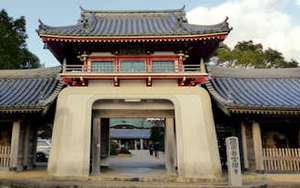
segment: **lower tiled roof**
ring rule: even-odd
[[[212,96],[221,108],[227,113],[243,113],[266,114],[300,114],[300,69],[296,68],[290,69],[237,69],[215,68],[210,71],[211,78],[206,86]]]
[[[31,69],[23,70],[0,70],[0,113],[11,113],[16,112],[20,113],[37,112],[46,112],[50,105],[52,104],[63,87],[63,83],[58,79],[58,74],[60,71],[60,67],[56,67],[52,68]]]

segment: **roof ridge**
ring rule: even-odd
[[[175,13],[173,12],[184,13],[185,11],[185,6],[182,7],[178,9],[164,9],[158,10],[152,9],[146,10],[89,10],[85,9],[80,6],[81,12],[84,13],[102,13],[117,14],[122,13],[120,14],[129,13]]]
[[[57,77],[57,76],[61,70],[61,66],[57,66],[55,67],[42,68],[26,69],[4,69],[0,70],[0,79],[30,79],[34,78],[39,79],[37,78],[53,77]]]
[[[243,78],[268,79],[274,79],[293,78],[300,78],[300,67],[298,68],[266,68],[262,69],[252,68],[231,68],[217,67],[213,67],[215,68],[211,68],[209,72],[212,77],[236,78]]]

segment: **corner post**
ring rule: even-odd
[[[247,169],[249,168],[248,151],[247,138],[246,130],[246,126],[244,122],[242,122],[241,124],[241,128],[242,144],[243,157],[244,161],[244,168]]]
[[[21,130],[21,121],[19,120],[13,122],[12,134],[11,145],[10,163],[10,169],[18,171],[22,171],[23,169],[23,167],[20,158],[22,157],[21,154],[22,142],[21,144],[22,139]]]

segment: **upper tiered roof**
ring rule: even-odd
[[[300,114],[300,68],[272,69],[239,69],[215,68],[210,71],[211,79],[206,85],[210,93],[221,108],[227,113],[240,113],[263,114]]]
[[[147,37],[164,37],[179,36],[183,37],[190,36],[204,36],[214,34],[228,34],[231,29],[228,25],[227,20],[215,25],[194,25],[188,23],[185,14],[184,8],[173,10],[139,11],[94,11],[81,9],[81,17],[76,25],[57,27],[47,26],[41,22],[38,30],[39,36],[47,36],[74,37],[98,37],[136,37],[140,36]]]

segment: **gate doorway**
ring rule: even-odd
[[[175,174],[177,167],[176,136],[173,105],[167,101],[150,101],[145,100],[139,102],[129,103],[121,100],[113,101],[102,100],[96,102],[93,106],[93,110],[91,139],[90,172],[91,175],[110,174],[118,176],[122,175],[131,176],[141,176],[149,174],[154,174],[161,175],[162,173]],[[151,124],[148,128],[142,127],[133,127],[133,125],[114,125],[115,120],[127,121],[133,119],[146,123]],[[152,155],[150,155],[150,148],[152,151]]]

